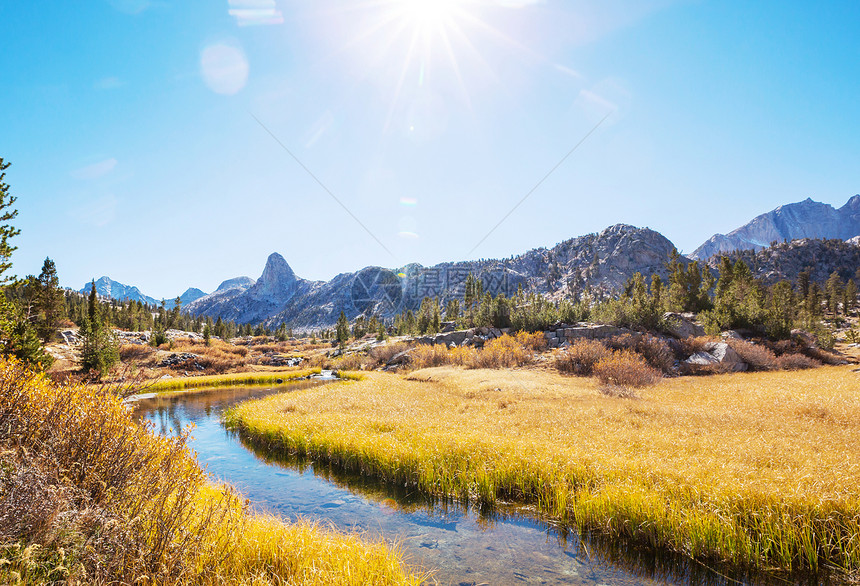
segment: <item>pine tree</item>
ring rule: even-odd
[[[827,280],[825,287],[825,300],[828,311],[835,315],[838,313],[839,303],[843,295],[843,288],[842,281],[839,274],[834,271]]]
[[[81,354],[83,371],[93,374],[100,379],[119,361],[118,345],[115,338],[103,319],[94,281],[93,280],[87,306],[87,314],[80,329],[82,340]]]
[[[215,336],[223,340],[227,337],[227,329],[221,317],[219,316],[214,326],[214,332]]]
[[[46,258],[38,279],[39,286],[37,300],[37,308],[39,312],[39,334],[43,340],[48,341],[56,331],[64,306],[55,264],[50,258]]]
[[[458,299],[453,298],[448,301],[446,306],[445,313],[445,321],[455,321],[459,318],[460,310],[460,304]]]
[[[341,311],[336,324],[336,339],[341,348],[344,347],[349,338],[349,323],[345,315],[344,311]]]
[[[6,285],[13,279],[3,274],[12,266],[11,259],[11,255],[18,248],[10,245],[9,240],[21,232],[7,223],[14,219],[17,215],[17,210],[11,208],[14,204],[17,198],[11,195],[8,184],[4,181],[5,177],[5,170],[11,165],[0,158],[0,285]]]
[[[797,280],[798,289],[800,294],[801,300],[805,301],[809,294],[810,282],[810,273],[807,269],[798,273]]]
[[[857,299],[858,289],[853,279],[849,279],[843,291],[843,310],[846,316],[850,315],[851,311],[855,308]]]

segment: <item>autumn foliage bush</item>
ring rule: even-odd
[[[664,339],[648,334],[625,334],[608,339],[606,344],[610,349],[617,350],[629,349],[640,355],[653,367],[665,373],[671,372],[675,361],[674,351]]]
[[[555,356],[555,366],[561,372],[583,376],[587,376],[591,375],[594,367],[600,360],[610,355],[611,351],[599,341],[582,339],[576,341],[567,348],[559,351]]]
[[[474,365],[468,365],[477,368],[492,368],[513,367],[522,366],[532,361],[532,353],[515,338],[508,335],[504,335],[488,341],[477,355],[477,359]]]
[[[410,345],[403,342],[393,342],[371,348],[368,353],[369,359],[369,365],[375,367],[386,365],[394,356],[409,349]]]
[[[438,344],[436,345],[420,345],[415,348],[410,356],[410,363],[412,367],[418,369],[439,366],[450,363],[448,348],[444,345]]]
[[[751,370],[765,371],[778,369],[780,367],[775,354],[769,349],[762,345],[749,342],[744,340],[735,339],[731,339],[727,341],[729,345],[740,357],[740,358],[750,366]]]
[[[380,543],[368,543],[302,522],[286,525],[278,518],[250,514],[243,499],[227,487],[213,486],[187,446],[188,430],[173,438],[154,434],[151,426],[138,423],[123,400],[106,386],[56,385],[14,360],[0,360],[0,584],[139,584],[169,586],[209,584],[274,586],[284,584],[418,584],[420,577],[406,576],[397,555]]]
[[[410,367],[417,369],[450,364],[458,365],[467,368],[508,368],[522,366],[530,363],[533,359],[533,350],[519,341],[523,340],[529,344],[536,344],[536,337],[528,335],[520,338],[504,335],[497,338],[487,341],[481,349],[467,346],[449,348],[442,344],[432,345],[420,345],[415,348],[410,355]]]
[[[524,331],[516,332],[515,338],[517,343],[524,347],[533,351],[539,352],[545,350],[549,346],[546,338],[541,331],[530,333]]]
[[[631,350],[617,350],[601,359],[593,368],[594,375],[603,383],[614,387],[631,388],[639,388],[654,384],[660,380],[661,376],[660,372],[648,364],[644,358]]]
[[[797,353],[791,354],[784,354],[776,358],[777,367],[783,370],[799,370],[820,367],[822,363],[805,355]]]

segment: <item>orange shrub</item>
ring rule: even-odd
[[[780,368],[776,355],[769,349],[761,345],[754,344],[745,340],[729,339],[728,344],[741,358],[745,362],[754,370],[760,370],[765,371]]]
[[[368,354],[371,359],[376,366],[381,366],[386,364],[396,355],[410,348],[409,344],[402,342],[394,342],[372,348]]]
[[[528,333],[524,331],[516,332],[515,340],[520,344],[526,348],[536,351],[542,351],[546,349],[548,345],[547,340],[542,332]]]
[[[330,370],[335,368],[334,363],[325,353],[319,353],[307,358],[307,366],[310,368],[319,368],[325,370]]]
[[[695,353],[705,351],[706,345],[717,340],[706,336],[696,337],[691,336],[679,341],[682,353],[686,356],[690,356]]]
[[[555,366],[560,372],[586,376],[592,374],[593,367],[602,359],[610,355],[611,351],[604,346],[600,341],[581,339],[575,342],[567,348],[558,352],[555,357]]]
[[[485,368],[492,368],[521,366],[530,363],[532,359],[531,353],[513,337],[508,335],[504,335],[487,342],[478,354],[476,364],[472,367]]]
[[[478,352],[474,347],[468,346],[458,346],[449,350],[448,354],[451,364],[467,367],[477,364],[478,360]]]
[[[410,355],[410,362],[413,367],[417,369],[443,365],[450,363],[449,353],[447,347],[441,344],[435,345],[418,345]]]
[[[641,356],[630,350],[613,351],[612,354],[601,359],[593,368],[593,373],[602,383],[618,387],[629,387],[638,388],[654,384],[662,378],[660,372],[649,365]]]
[[[339,370],[360,370],[364,362],[362,356],[356,353],[351,354],[348,354],[341,357],[334,363],[335,368]]]
[[[833,365],[842,365],[847,364],[847,361],[835,353],[818,347],[808,347],[803,349],[804,354],[812,359],[824,364]]]
[[[805,355],[797,353],[791,354],[784,354],[775,359],[779,368],[783,370],[797,370],[813,368],[822,366],[822,363]]]
[[[627,349],[632,350],[639,354],[653,367],[665,373],[672,372],[675,360],[675,355],[668,343],[664,339],[648,334],[625,334],[620,336],[616,336],[606,341],[606,346],[614,350],[620,350]]]
[[[154,354],[155,350],[148,346],[133,344],[127,344],[120,347],[119,352],[121,361],[126,362],[137,362],[145,360]]]

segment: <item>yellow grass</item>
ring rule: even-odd
[[[290,584],[419,584],[421,577],[406,574],[399,552],[378,541],[366,541],[355,535],[347,535],[304,522],[287,525],[275,517],[255,515],[247,510],[244,499],[228,487],[212,486],[185,444],[186,437],[164,438],[134,421],[128,407],[105,387],[58,386],[13,360],[0,361],[0,583],[138,584],[142,585],[239,584],[277,585]]]
[[[267,372],[247,372],[218,375],[211,375],[192,377],[175,378],[160,380],[146,387],[146,392],[169,392],[189,389],[239,385],[243,386],[280,384],[278,380],[285,382],[302,378],[314,374],[318,374],[320,369],[304,369],[271,373]]]
[[[490,503],[501,498],[530,502],[564,523],[632,539],[655,548],[667,548],[703,559],[714,559],[745,566],[801,571],[835,568],[857,575],[860,563],[860,376],[848,367],[828,367],[802,372],[770,372],[669,379],[639,392],[637,399],[604,396],[593,380],[527,370],[463,370],[448,366],[417,371],[407,377],[371,372],[360,382],[306,390],[243,404],[229,413],[227,423],[268,449],[307,455],[390,481],[410,484],[428,492]]]

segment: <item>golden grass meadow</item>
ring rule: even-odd
[[[630,397],[608,396],[594,379],[570,377],[549,370],[527,369],[464,370],[450,365],[400,375],[372,372],[357,381],[304,390],[238,405],[227,414],[226,423],[263,449],[311,457],[391,482],[406,483],[432,494],[490,504],[502,499],[526,502],[566,525],[629,539],[656,550],[669,549],[698,559],[723,562],[742,568],[796,572],[836,571],[857,578],[860,565],[860,375],[850,367],[827,367],[799,372],[764,372],[667,379]]]

